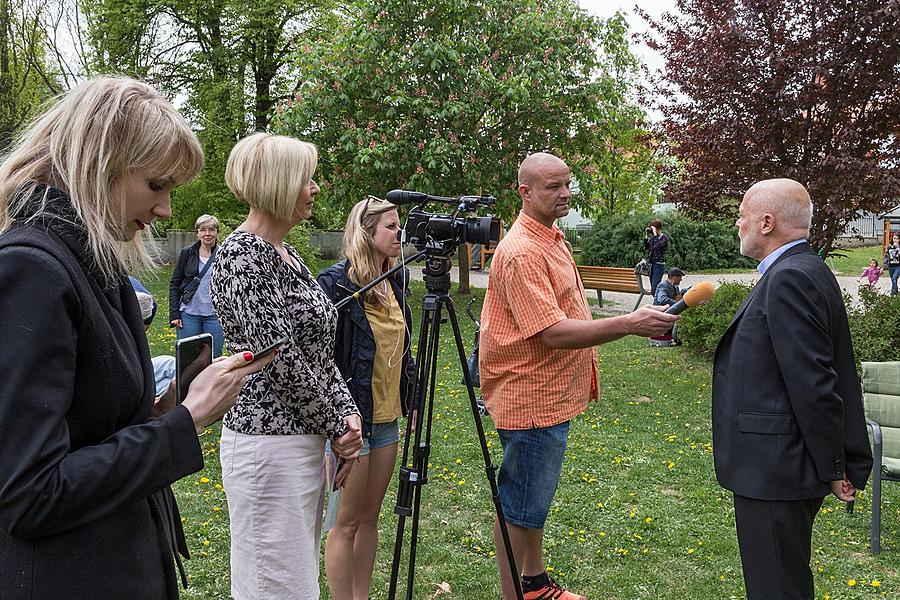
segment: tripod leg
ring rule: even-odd
[[[425,402],[426,387],[424,383],[430,380],[429,370],[432,364],[430,336],[434,320],[434,311],[423,308],[423,312],[419,335],[419,343],[416,359],[417,378],[413,396],[410,418],[415,414],[415,433],[408,425],[402,454],[400,471],[398,475],[398,489],[395,509],[398,519],[388,596],[389,600],[395,600],[396,596],[400,564],[402,556],[406,517],[412,516],[414,491],[419,485],[419,474],[415,460],[417,453],[416,449],[420,443]],[[413,447],[412,464],[408,461],[411,442]]]
[[[439,351],[441,316],[441,304],[438,299],[424,301],[429,311],[433,310],[432,331],[429,340],[429,351],[428,356],[431,361],[428,371],[431,376],[426,382],[428,391],[427,408],[420,422],[422,428],[421,433],[425,442],[417,443],[414,453],[414,463],[417,467],[419,474],[419,482],[414,491],[414,504],[409,549],[408,577],[407,582],[407,600],[413,600],[414,582],[418,535],[421,511],[421,496],[424,485],[428,483],[428,464],[430,459],[431,437],[433,417],[434,396],[438,371],[437,366]]]
[[[433,294],[428,293],[423,301],[423,314],[417,356],[417,379],[415,391],[416,423],[411,459],[409,454],[410,436],[408,431],[402,459],[397,504],[394,511],[399,514],[388,599],[394,600],[396,596],[406,517],[411,516],[412,522],[407,580],[407,599],[412,600],[422,486],[427,482],[427,472],[430,453],[431,427],[433,411],[433,403],[439,351],[440,303]]]
[[[492,463],[469,369],[466,355],[454,307],[451,298],[447,295],[447,309],[452,326],[460,363],[469,397],[473,419],[475,424],[484,461],[486,475],[490,484],[492,497],[498,522],[506,553],[508,565],[518,600],[523,600],[523,594],[521,586],[521,577],[518,571],[512,549],[507,526],[503,513],[496,476],[497,467]]]

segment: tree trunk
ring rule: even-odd
[[[458,256],[459,276],[458,293],[463,294],[467,294],[471,293],[469,280],[470,268],[468,250],[467,244],[464,243],[458,246]]]

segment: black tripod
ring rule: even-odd
[[[424,276],[427,292],[423,300],[423,308],[416,360],[417,370],[417,381],[414,395],[416,422],[411,458],[410,453],[411,435],[407,435],[404,443],[395,511],[398,515],[398,522],[388,599],[395,600],[403,545],[406,518],[412,516],[407,577],[406,598],[412,600],[413,595],[422,488],[428,481],[428,467],[431,445],[432,420],[442,313],[444,306],[448,313],[477,431],[486,472],[510,570],[518,599],[523,599],[520,579],[511,546],[507,527],[500,502],[496,476],[496,467],[492,464],[480,415],[452,298],[449,294],[450,284],[450,260],[448,255],[428,255],[425,263]]]

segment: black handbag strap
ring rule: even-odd
[[[212,250],[209,258],[197,277],[198,280],[202,279],[203,277],[212,265],[217,251],[217,246],[214,246]],[[199,258],[199,248],[198,250],[198,260]]]

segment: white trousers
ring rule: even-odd
[[[237,600],[319,600],[319,560],[324,490],[324,437],[320,435],[247,435],[222,427],[220,454],[224,487],[229,510],[231,541],[231,595]]]

